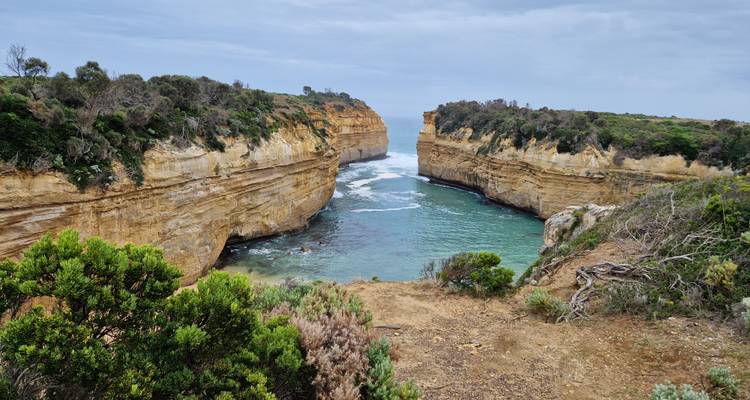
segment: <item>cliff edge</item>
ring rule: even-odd
[[[307,110],[314,123],[300,123],[283,126],[260,145],[243,136],[221,138],[225,151],[213,151],[195,144],[183,149],[163,140],[144,153],[142,185],[137,185],[127,178],[122,164],[114,166],[118,179],[104,190],[92,186],[81,192],[63,173],[49,171],[39,174],[17,171],[3,173],[0,177],[0,258],[15,257],[44,234],[56,232],[65,228],[75,228],[85,236],[97,235],[114,242],[150,243],[164,250],[167,259],[183,269],[183,284],[192,283],[214,264],[228,239],[235,236],[250,239],[302,228],[331,199],[339,164],[384,155],[387,150],[387,134],[382,119],[369,107],[363,105],[347,106],[331,106]],[[314,127],[325,128],[328,137],[321,136]]]
[[[569,206],[591,204],[619,204],[640,194],[656,183],[680,181],[687,179],[734,175],[731,169],[705,165],[697,161],[688,164],[681,155],[651,155],[638,159],[627,157],[612,149],[602,149],[586,144],[577,152],[560,152],[553,142],[532,137],[521,147],[514,146],[512,139],[486,136],[476,137],[470,128],[462,128],[449,132],[440,132],[436,124],[436,111],[424,113],[424,125],[419,135],[417,150],[419,162],[419,174],[425,176],[480,190],[489,198],[495,201],[532,212],[545,219]],[[489,145],[493,150],[487,152]]]

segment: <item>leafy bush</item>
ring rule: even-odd
[[[708,372],[707,376],[711,386],[709,392],[714,400],[733,400],[738,398],[738,390],[739,382],[737,378],[733,376],[730,370],[724,367],[720,367],[716,368],[711,368]]]
[[[282,287],[254,287],[243,277],[214,272],[196,286],[176,293],[180,271],[164,261],[161,251],[149,246],[115,246],[96,237],[81,242],[76,231],[63,231],[55,240],[49,234],[26,251],[19,262],[7,260],[0,263],[0,311],[9,321],[0,330],[0,394],[6,398],[131,398],[135,399],[220,398],[255,399],[294,398],[343,399],[371,398],[368,391],[398,393],[397,398],[413,398],[394,381],[385,379],[372,383],[369,351],[375,341],[369,327],[370,317],[357,297],[332,284],[311,285],[288,282]],[[28,311],[21,312],[23,304],[42,303]]]
[[[692,386],[688,385],[683,385],[680,391],[675,385],[669,383],[664,384],[656,384],[651,396],[651,400],[711,400],[708,394],[704,392],[696,392]]]
[[[303,96],[299,96],[300,99],[309,104],[317,106],[323,106],[327,104],[333,105],[340,109],[343,107],[347,107],[365,105],[363,101],[351,97],[348,93],[342,92],[334,92],[329,89],[327,89],[322,92],[317,91],[306,85],[303,89]]]
[[[312,109],[321,110],[328,102],[341,106],[365,106],[362,102],[343,94],[313,92],[312,97],[279,95],[246,88],[241,82],[230,85],[203,77],[197,78],[175,75],[158,76],[145,81],[138,75],[124,75],[111,79],[98,63],[91,61],[76,69],[74,78],[62,72],[50,78],[43,76],[0,77],[0,166],[39,173],[49,170],[61,171],[81,190],[93,185],[105,188],[115,181],[114,162],[121,163],[130,179],[140,185],[143,180],[142,165],[145,151],[152,147],[156,141],[171,139],[178,147],[195,143],[211,150],[224,151],[224,142],[220,138],[244,136],[257,145],[283,126],[303,124],[325,141],[327,131],[307,113]]]
[[[467,252],[457,254],[446,259],[426,264],[422,271],[422,277],[437,279],[443,286],[451,286],[463,290],[467,290],[479,295],[504,295],[513,289],[513,271],[506,268],[500,267],[501,258],[492,252],[485,252],[471,253]]]
[[[367,353],[369,365],[369,370],[365,387],[366,398],[376,400],[389,400],[393,399],[412,400],[417,400],[420,396],[420,392],[414,383],[411,381],[401,384],[395,381],[393,367],[390,354],[391,352],[390,343],[384,339],[372,341]]]
[[[721,367],[719,368],[711,368],[708,372],[707,376],[710,386],[708,389],[708,393],[704,391],[697,392],[691,385],[685,384],[679,389],[673,384],[669,382],[655,385],[651,396],[651,400],[733,400],[737,399],[739,382],[731,373],[729,369]]]
[[[526,299],[526,308],[533,313],[543,316],[548,321],[558,321],[569,312],[569,308],[568,304],[544,290],[535,287]]]
[[[718,256],[713,256],[709,258],[705,274],[705,280],[708,285],[715,287],[731,288],[733,285],[733,278],[737,271],[737,265],[730,260],[720,260]]]
[[[471,130],[470,139],[477,140],[484,136],[491,136],[490,140],[478,150],[480,155],[502,150],[502,141],[508,139],[515,148],[521,148],[533,139],[550,141],[555,144],[559,153],[576,153],[591,145],[600,149],[613,148],[619,155],[637,158],[653,155],[682,155],[688,162],[696,160],[708,165],[731,168],[745,172],[750,166],[750,126],[727,120],[720,120],[713,123],[672,118],[664,118],[634,114],[623,114],[553,110],[545,107],[538,109],[520,107],[515,103],[500,99],[481,103],[474,101],[461,101],[440,105],[437,110],[436,123],[439,135],[463,135],[462,131]]]

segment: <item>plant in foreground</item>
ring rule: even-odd
[[[568,304],[543,289],[535,288],[527,298],[525,302],[528,310],[535,314],[538,314],[544,317],[548,321],[557,321],[569,312],[569,308]]]
[[[119,247],[95,237],[81,242],[76,231],[63,231],[55,240],[49,234],[26,251],[21,261],[0,261],[0,312],[8,321],[0,329],[0,398],[90,399],[189,399],[206,398],[237,399],[375,399],[375,393],[390,393],[388,399],[416,399],[406,387],[388,379],[370,379],[383,374],[370,365],[391,365],[388,352],[384,361],[373,362],[370,358],[373,336],[370,330],[370,317],[359,298],[332,284],[302,284],[291,281],[280,287],[254,286],[244,277],[215,272],[199,282],[196,288],[176,292],[180,271],[166,262],[160,250],[149,246],[126,245]],[[27,304],[42,304],[25,311]]]
[[[670,382],[655,385],[651,396],[651,400],[734,400],[738,398],[738,389],[739,383],[738,379],[733,376],[728,368],[722,367],[709,369],[707,376],[710,386],[707,388],[708,392],[704,391],[697,391],[690,385],[686,384],[679,388]]]

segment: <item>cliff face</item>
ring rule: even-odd
[[[333,121],[336,125],[338,145],[341,151],[340,163],[344,164],[357,161],[383,157],[387,154],[388,145],[387,130],[381,117],[369,108],[367,113],[356,109],[350,108],[339,111],[334,108],[329,108],[329,112],[335,113],[338,117]]]
[[[478,149],[488,142],[489,138],[469,141],[470,131],[437,135],[434,112],[426,112],[424,116],[424,127],[420,133],[417,148],[420,174],[426,176],[481,190],[488,198],[506,204],[531,211],[545,219],[571,205],[598,204],[617,204],[646,191],[648,187],[656,183],[685,180],[692,178],[733,174],[730,170],[721,170],[694,162],[688,167],[681,156],[653,156],[638,160],[629,158],[615,161],[615,151],[600,151],[590,146],[583,151],[575,154],[558,153],[555,147],[546,143],[531,142],[526,148],[516,149],[509,141],[502,143],[502,150],[486,155],[478,155]]]
[[[310,113],[321,127],[325,125],[329,136],[327,141],[318,137],[305,125],[282,128],[261,145],[256,147],[246,139],[227,139],[225,152],[208,151],[196,145],[183,150],[163,143],[148,151],[143,167],[145,177],[143,186],[137,187],[126,178],[121,178],[104,192],[94,188],[81,193],[58,172],[38,175],[8,174],[0,176],[0,258],[15,257],[44,234],[68,228],[78,229],[84,236],[96,235],[115,242],[151,243],[163,249],[167,259],[184,269],[183,283],[192,283],[212,266],[230,237],[256,238],[304,227],[308,220],[328,202],[334,192],[336,175],[342,155],[346,154],[348,161],[384,154],[387,149],[386,131],[380,117],[368,107],[351,107],[341,110],[326,108],[326,113]]]

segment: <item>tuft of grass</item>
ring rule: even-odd
[[[558,320],[569,312],[569,308],[568,304],[543,289],[535,288],[526,299],[525,303],[528,310],[533,313],[544,317],[548,321],[554,322]]]

